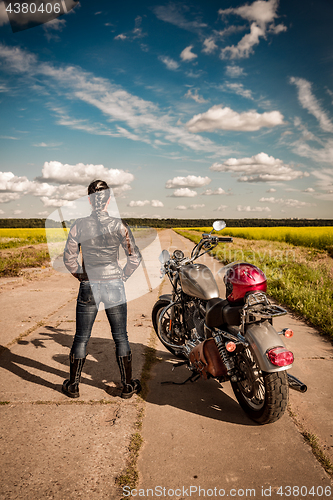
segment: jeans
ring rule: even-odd
[[[92,328],[97,314],[100,302],[104,303],[107,316],[111,329],[112,334],[116,347],[116,356],[128,356],[131,352],[127,334],[127,305],[125,293],[124,284],[122,280],[111,280],[106,282],[97,282],[81,281],[77,300],[76,315],[76,331],[72,347],[71,352],[75,359],[85,358],[86,354],[86,347],[91,335]]]

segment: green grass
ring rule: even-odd
[[[307,319],[324,333],[333,338],[333,263],[326,252],[317,250],[306,250],[281,242],[272,242],[268,244],[260,241],[250,243],[246,240],[238,239],[231,244],[220,244],[211,252],[217,259],[226,264],[238,260],[243,260],[251,263],[263,270],[266,275],[268,283],[267,293],[283,305],[287,306]],[[177,229],[176,232],[196,243],[200,240],[200,235],[190,231]]]
[[[218,234],[222,236],[226,235],[253,240],[259,240],[278,241],[287,243],[298,246],[303,246],[328,251],[332,257],[333,255],[333,227],[329,226],[324,227],[272,227],[232,228],[226,228]],[[191,228],[192,230],[200,232],[210,232],[212,228]]]
[[[43,267],[49,264],[49,254],[47,248],[22,247],[24,248],[14,248],[10,251],[2,252],[0,260],[0,277],[18,276],[22,273],[22,269],[27,268]]]

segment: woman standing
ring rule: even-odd
[[[89,200],[92,206],[92,212],[90,216],[78,219],[74,223],[69,233],[63,257],[65,266],[80,282],[76,311],[76,331],[70,354],[70,378],[65,380],[62,387],[63,393],[72,398],[79,398],[79,382],[86,355],[86,348],[97,313],[100,302],[104,303],[107,316],[116,348],[116,356],[123,386],[121,397],[128,398],[141,390],[140,381],[132,379],[132,356],[127,334],[127,306],[124,283],[140,264],[141,260],[141,255],[128,225],[119,218],[111,217],[106,210],[112,194],[106,182],[97,179],[89,185],[88,190]],[[127,257],[127,263],[123,270],[118,263],[119,248],[121,244]],[[80,248],[82,252],[82,267],[79,263]]]

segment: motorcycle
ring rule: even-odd
[[[195,261],[200,257],[209,252],[221,242],[232,242],[232,238],[212,234],[213,228],[217,233],[226,227],[225,221],[214,221],[212,232],[202,234],[202,238],[193,249],[189,258],[180,250],[175,250],[171,257],[167,250],[163,250],[159,258],[162,265],[162,275],[167,274],[172,286],[172,293],[161,295],[152,310],[152,320],[155,331],[162,344],[175,356],[183,360],[172,367],[184,365],[192,372],[185,382],[213,378],[220,383],[230,381],[235,395],[241,407],[252,420],[260,424],[272,423],[281,418],[288,404],[289,387],[304,393],[308,388],[299,380],[286,372],[292,367],[294,359],[293,353],[286,348],[281,337],[290,338],[294,335],[291,329],[285,328],[278,332],[273,328],[273,318],[287,314],[286,310],[270,301],[266,295],[267,283],[265,275],[258,267],[246,262],[233,262],[223,267],[218,274],[225,286],[225,298],[221,298],[216,280],[208,267]]]

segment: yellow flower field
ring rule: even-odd
[[[324,227],[260,227],[238,228],[226,228],[218,233],[221,235],[225,235],[247,239],[279,241],[298,246],[302,246],[316,248],[322,250],[333,250],[333,226],[326,226]],[[199,228],[192,228],[190,229],[200,232],[210,232],[212,228],[204,227]]]
[[[53,228],[45,230],[44,228],[0,228],[0,249],[10,248],[28,245],[43,243],[47,243],[46,234],[47,230],[47,236],[53,240],[51,241],[61,241],[67,238],[67,230],[66,232],[61,228]]]

